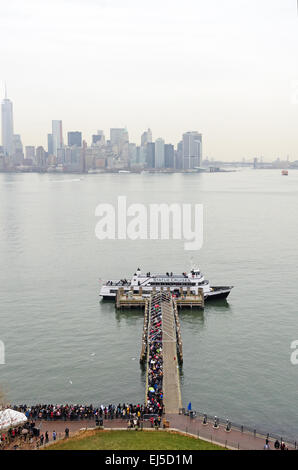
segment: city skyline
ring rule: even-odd
[[[113,143],[123,140],[123,142],[128,144],[126,160],[143,163],[149,168],[158,168],[191,169],[199,167],[203,160],[214,162],[224,162],[228,160],[217,160],[207,155],[203,157],[202,144],[202,134],[195,131],[187,131],[182,134],[182,139],[176,142],[176,144],[166,143],[162,137],[157,137],[154,141],[152,138],[152,130],[149,128],[141,133],[137,143],[129,141],[129,136],[127,128],[109,128],[110,140],[105,140],[105,132],[98,129],[96,134],[92,134],[89,143],[91,147]],[[67,130],[64,137],[62,120],[52,120],[52,133],[48,133],[46,137],[47,145],[23,145],[21,134],[14,134],[13,101],[7,97],[7,88],[5,83],[5,96],[1,104],[1,123],[2,131],[1,135],[0,156],[1,158],[1,150],[8,155],[7,149],[10,148],[10,156],[15,155],[15,160],[19,165],[23,163],[23,159],[28,160],[36,161],[37,157],[41,152],[51,156],[55,156],[57,160],[61,159],[61,150],[72,146],[79,147],[88,146],[88,139],[83,135],[82,131],[76,130]],[[254,166],[257,161],[266,162],[262,155],[255,156],[234,160],[234,162],[254,162]],[[156,167],[155,163],[156,147],[158,153],[158,147],[162,141],[162,162]],[[267,163],[276,161],[289,162],[290,158],[289,154],[285,155],[281,155],[267,161]],[[177,165],[177,158],[173,155],[182,152],[182,159],[181,163]],[[43,154],[39,160],[46,162],[46,158]],[[298,159],[292,157],[292,161],[296,163]],[[139,155],[136,160],[136,150]],[[151,147],[153,144],[153,154]],[[144,148],[146,151],[144,155]]]
[[[52,171],[56,170],[70,172],[114,171],[128,169],[139,172],[145,169],[161,171],[167,170],[174,171],[206,171],[206,167],[210,166],[210,171],[221,171],[218,165],[226,163],[203,155],[203,143],[202,134],[196,131],[183,132],[181,140],[175,146],[171,143],[166,143],[162,137],[153,138],[152,130],[149,128],[141,133],[139,145],[130,141],[128,128],[109,128],[110,138],[106,139],[104,130],[97,130],[97,134],[92,134],[89,144],[80,130],[67,131],[67,139],[64,139],[62,120],[52,120],[52,133],[47,133],[47,147],[30,145],[23,145],[21,135],[14,133],[13,104],[7,95],[7,90],[5,86],[5,97],[2,102],[1,108],[2,128],[2,140],[3,144],[0,148],[0,171]],[[298,160],[296,159],[291,162],[288,154],[286,159],[278,157],[270,162],[265,162],[263,156],[255,157],[251,159],[242,159],[243,164],[253,164],[253,168],[277,168],[286,167],[297,168]],[[239,160],[236,165],[241,164]]]
[[[2,60],[1,83],[7,82],[9,95],[14,103],[15,131],[21,133],[24,145],[46,145],[47,124],[54,118],[62,120],[66,129],[79,129],[88,140],[96,128],[127,127],[130,131],[132,141],[137,142],[144,129],[150,127],[168,142],[177,142],[185,129],[198,129],[204,136],[204,152],[208,157],[223,160],[240,160],[261,154],[266,161],[278,156],[289,156],[293,160],[298,157],[297,127],[298,117],[297,5],[293,0],[265,0],[261,1],[231,0],[219,1],[189,0],[184,4],[177,1],[149,2],[129,0],[125,3],[115,0],[81,2],[65,0],[46,2],[12,0],[1,5],[1,18],[2,22],[0,48]]]
[[[21,135],[14,133],[13,104],[5,92],[5,97],[2,103],[1,113],[2,125],[2,146],[0,146],[0,171],[60,171],[73,172],[130,170],[139,172],[145,169],[180,171],[198,170],[201,166],[203,157],[202,152],[202,135],[196,131],[185,132],[176,147],[170,143],[166,143],[162,137],[157,137],[154,141],[150,127],[140,135],[140,145],[130,141],[128,128],[110,128],[109,140],[105,138],[104,130],[97,130],[97,134],[92,134],[92,141],[88,143],[80,130],[67,131],[67,145],[65,143],[62,120],[52,120],[52,132],[47,134],[47,149],[42,146],[28,145],[23,146]]]

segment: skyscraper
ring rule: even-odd
[[[135,164],[137,161],[137,155],[136,144],[134,143],[129,143],[129,159],[131,164]]]
[[[82,147],[82,133],[77,131],[72,131],[74,132],[68,132],[68,146],[72,147],[73,146]]]
[[[37,164],[40,168],[44,168],[46,165],[46,153],[43,147],[42,146],[38,146],[36,150],[36,162]]]
[[[128,134],[126,129],[124,128],[111,128],[110,131],[110,139],[111,145],[116,145],[121,146],[126,142],[128,141]]]
[[[32,160],[33,163],[35,160],[35,147],[33,146],[26,146],[25,149],[25,158],[28,160]]]
[[[62,125],[62,121],[60,120],[53,120],[52,123],[52,127],[53,147],[53,156],[54,154],[57,158],[57,150],[63,147],[63,142]]]
[[[23,164],[24,155],[23,152],[23,145],[21,140],[21,136],[18,134],[14,134],[13,137],[13,146],[12,144],[13,149],[12,151],[14,163],[20,165],[18,164]]]
[[[175,160],[174,156],[175,156],[174,150],[174,146],[171,144],[165,144],[164,148],[165,158],[165,168],[175,168]]]
[[[13,105],[11,101],[7,97],[7,93],[5,88],[5,97],[2,103],[1,109],[2,113],[2,143],[4,154],[11,156],[13,153]]]
[[[175,168],[178,169],[183,169],[183,141],[180,141],[177,145],[177,149],[175,157]]]
[[[48,155],[53,155],[53,136],[52,134],[48,134]]]
[[[195,131],[193,132],[188,132],[183,135],[183,169],[187,170],[188,169],[192,169],[201,165],[202,153],[202,134]]]
[[[92,137],[92,143],[93,147],[95,145],[99,146],[97,145],[104,145],[104,136],[102,135],[97,134],[93,134]]]
[[[113,153],[118,156],[125,166],[126,164],[127,166],[129,159],[129,139],[128,132],[126,128],[111,128],[110,131],[110,143]]]
[[[146,163],[148,168],[154,168],[155,166],[155,143],[149,142],[148,141],[147,146]]]
[[[162,138],[158,138],[155,142],[155,168],[160,169],[165,167],[165,154],[164,149],[165,143],[163,139]]]
[[[145,146],[147,143],[151,143],[152,141],[152,132],[148,127],[148,130],[144,132],[143,133],[141,137],[141,146]]]

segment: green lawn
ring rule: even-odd
[[[154,431],[155,432],[142,431],[103,431],[97,430],[95,431],[85,431],[67,440],[62,440],[52,445],[48,446],[45,450],[223,450],[223,448],[201,440],[172,432]]]

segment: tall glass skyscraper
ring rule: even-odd
[[[2,119],[2,142],[3,150],[5,154],[11,156],[13,153],[13,105],[11,101],[7,98],[6,91],[5,93],[5,97],[2,103],[1,109]]]
[[[196,131],[194,132],[188,132],[183,134],[183,169],[187,170],[188,169],[193,169],[201,165],[202,155],[202,135]]]
[[[49,155],[53,155],[53,136],[52,134],[48,134],[48,153]]]
[[[63,142],[62,125],[62,121],[60,120],[53,120],[52,123],[52,128],[53,148],[53,156],[54,154],[57,158],[57,150],[63,147]]]
[[[165,143],[163,139],[162,138],[158,138],[155,142],[155,168],[160,169],[165,167],[165,153],[164,149]]]

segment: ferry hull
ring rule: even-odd
[[[219,299],[226,299],[230,293],[233,287],[213,287],[211,291],[210,292],[206,292],[204,296],[206,302],[207,301],[211,301]],[[117,294],[113,293],[109,293],[107,294],[100,294],[102,298],[102,300],[108,301],[109,300],[115,300]],[[146,292],[144,296],[150,296],[151,290],[150,292]]]
[[[212,295],[208,294],[210,295],[205,296],[205,302],[209,302],[214,300],[225,299],[228,297],[231,291],[229,290],[230,291],[223,292],[219,292]]]

